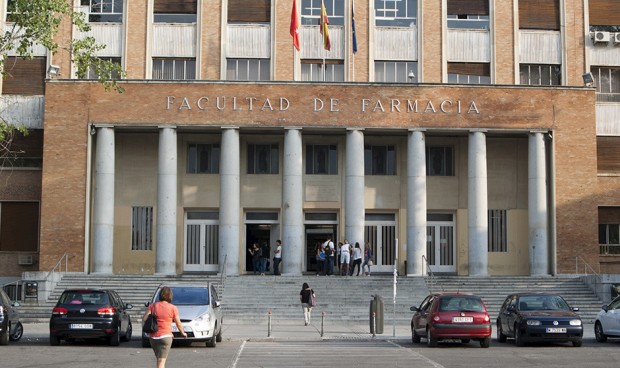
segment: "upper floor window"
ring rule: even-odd
[[[592,26],[600,26],[597,30],[613,32],[620,32],[620,13],[618,10],[618,1],[602,0],[588,0],[588,13],[590,29],[592,32]]]
[[[262,80],[270,80],[270,59],[227,59],[227,80],[259,81]]]
[[[153,62],[152,79],[157,80],[194,80],[196,77],[196,63],[195,59],[182,59],[160,58],[153,58]]]
[[[448,0],[447,7],[448,28],[473,29],[489,29],[489,0],[470,0],[466,1],[458,0]]]
[[[427,176],[454,176],[454,158],[453,147],[449,146],[428,146],[426,149],[426,172]]]
[[[381,82],[412,83],[417,83],[417,62],[395,61],[375,61],[375,82]]]
[[[88,6],[89,11],[88,16],[88,22],[101,22],[120,23],[122,22],[123,4],[123,0],[81,0],[81,6]]]
[[[555,30],[560,31],[560,0],[518,0],[519,29]]]
[[[88,71],[86,75],[86,79],[98,79],[99,77],[96,71],[93,67],[89,67]],[[100,57],[99,59],[111,62],[118,65],[121,65],[121,58],[119,57]],[[115,74],[115,75],[108,76],[108,78],[113,79],[119,79],[120,75]]]
[[[338,175],[337,145],[314,145],[310,144],[306,146],[306,174]]]
[[[487,63],[448,63],[448,83],[467,84],[490,84],[490,65]]]
[[[279,170],[279,148],[278,144],[248,144],[247,174],[278,174]]]
[[[301,60],[301,81],[315,81],[336,82],[340,82],[344,81],[344,64],[342,60]]]
[[[520,64],[520,84],[525,85],[540,85],[544,86],[553,85],[561,85],[561,69],[560,65],[550,65],[528,64]]]
[[[365,175],[396,175],[396,153],[395,146],[391,145],[372,145],[374,146],[366,145],[364,153],[364,161]]]
[[[329,25],[344,25],[344,5],[345,1],[342,0],[301,0],[301,25],[319,25],[319,23],[321,12],[321,2],[323,1],[326,9],[326,13],[329,20]]]
[[[417,25],[417,0],[375,0],[375,22],[376,26],[403,27],[412,27]]]
[[[197,0],[154,0],[154,5],[153,9],[154,13],[154,23],[195,23],[197,20]]]
[[[620,102],[620,67],[591,67],[591,71],[593,75],[596,88],[596,100],[603,102]]]
[[[507,252],[507,210],[488,210],[488,252]]]
[[[601,254],[620,254],[620,224],[599,224],[599,243],[601,250]]]
[[[187,167],[187,173],[192,174],[198,173],[205,174],[219,174],[220,152],[220,144],[188,144]]]
[[[228,0],[228,23],[270,23],[271,19],[271,0],[254,0],[250,1],[244,0]]]

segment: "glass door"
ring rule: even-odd
[[[427,245],[426,254],[429,266],[433,272],[444,272],[449,273],[456,272],[454,229],[453,214],[429,214],[427,224]]]

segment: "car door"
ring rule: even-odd
[[[609,304],[607,312],[603,314],[602,321],[603,329],[606,334],[620,336],[620,298],[617,298]]]
[[[222,316],[222,312],[220,304],[219,298],[216,287],[212,284],[210,288],[210,295],[211,307],[216,317],[217,322],[218,320],[218,325],[221,330]]]
[[[428,321],[430,308],[434,299],[434,296],[430,295],[423,300],[413,318],[414,320],[414,328],[417,335],[424,336],[426,333],[426,329]]]
[[[111,291],[110,294],[111,298],[111,302],[113,306],[118,312],[120,323],[121,329],[121,333],[127,330],[128,324],[128,316],[123,302],[119,295],[115,291]]]
[[[505,308],[502,308],[502,328],[505,334],[510,336],[514,336],[515,331],[514,330],[514,326],[517,314],[516,311],[517,303],[518,299],[516,295],[508,296],[505,302]]]

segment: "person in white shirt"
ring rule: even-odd
[[[335,252],[334,245],[331,239],[331,237],[329,237],[325,242],[323,245],[326,258],[325,274],[328,275],[333,275],[334,261],[334,256]]]
[[[279,268],[281,262],[282,252],[282,244],[281,240],[277,240],[276,243],[276,249],[274,253],[274,260],[273,258],[274,264],[274,275],[281,275],[281,272]]]
[[[342,245],[340,250],[341,256],[341,267],[340,274],[343,275],[348,276],[349,274],[350,254],[351,250],[351,246],[348,241],[349,240],[345,240],[343,245]]]
[[[355,275],[359,277],[362,260],[362,252],[360,247],[359,242],[356,242],[354,247],[352,251],[352,264],[350,274],[350,276],[352,276],[355,270],[356,266],[357,266],[357,275]]]

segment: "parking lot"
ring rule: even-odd
[[[266,325],[227,325],[224,331],[224,341],[218,344],[216,348],[208,348],[201,344],[174,347],[168,359],[168,366],[199,367],[275,367],[327,366],[348,367],[402,367],[406,366],[425,367],[537,367],[607,367],[616,366],[620,360],[620,340],[611,340],[606,343],[597,343],[594,338],[591,325],[587,324],[583,347],[575,348],[568,344],[548,344],[517,347],[511,339],[506,343],[499,343],[493,338],[490,349],[481,349],[476,342],[465,344],[448,342],[439,344],[438,348],[430,348],[423,344],[413,344],[406,326],[385,326],[384,333],[374,338],[368,333],[366,325],[337,323],[325,326],[322,338],[320,334],[320,324],[318,320],[308,327],[299,324],[275,324],[268,338]],[[155,359],[150,349],[141,347],[138,327],[131,342],[123,342],[119,347],[110,347],[105,342],[89,341],[79,341],[69,344],[63,342],[60,346],[49,346],[47,324],[25,324],[23,340],[0,348],[3,367],[20,368],[33,367],[94,368],[114,366],[137,367],[154,367]]]

